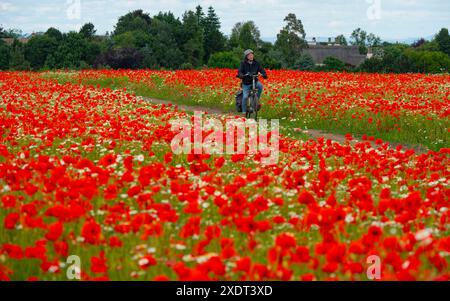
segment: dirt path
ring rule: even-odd
[[[200,106],[191,106],[179,104],[170,101],[157,99],[146,97],[141,97],[146,101],[156,104],[172,105],[177,107],[181,111],[185,111],[190,112],[199,111],[204,112],[210,114],[224,115],[229,114],[231,115],[231,113],[227,113],[220,109],[206,107]]]
[[[178,104],[174,103],[170,101],[146,97],[142,97],[144,100],[154,104],[158,104],[171,105],[178,107],[179,110],[184,111],[190,112],[199,111],[204,112],[209,114],[224,115],[239,115],[234,112],[226,112],[220,109],[207,107],[203,106],[193,106]],[[301,131],[314,139],[317,139],[322,137],[342,144],[346,142],[345,135],[336,134],[324,132],[320,130],[311,129],[307,130],[303,130]],[[399,144],[405,149],[414,149],[416,153],[422,154],[428,152],[428,149],[426,147],[419,145],[413,146],[392,142],[387,142],[391,148],[396,148]],[[371,141],[372,147],[376,148],[377,145]],[[353,139],[354,143],[360,142],[358,139]]]

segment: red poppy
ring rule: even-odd
[[[141,258],[140,258],[138,263],[140,268],[144,270],[148,269],[151,266],[153,266],[157,264],[157,262],[155,258],[151,255],[147,255]]]
[[[61,222],[57,222],[53,224],[52,224],[48,227],[48,231],[46,235],[45,234],[45,238],[51,241],[55,241],[59,239],[63,232],[63,225]]]
[[[97,244],[100,242],[101,234],[101,226],[98,224],[93,220],[89,220],[84,223],[84,224],[81,231],[81,235],[85,240],[86,243],[91,244]]]
[[[14,229],[20,218],[20,215],[17,213],[10,213],[5,217],[4,221],[4,225],[5,229],[11,230]]]
[[[101,251],[99,256],[98,257],[94,256],[91,257],[91,271],[94,273],[99,274],[106,273],[108,269],[108,268],[104,252],[102,251]]]

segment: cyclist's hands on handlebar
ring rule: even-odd
[[[259,75],[263,75],[261,76],[266,79],[268,78],[267,75],[264,75],[260,73],[256,74],[255,74],[248,73],[243,76],[248,77],[259,77]]]

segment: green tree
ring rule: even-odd
[[[313,58],[310,54],[306,53],[304,54],[302,54],[296,61],[294,65],[295,69],[302,70],[313,70],[315,66],[315,64]]]
[[[417,50],[422,51],[440,51],[440,49],[439,45],[436,40],[432,40],[434,41],[427,41],[418,47]]]
[[[129,13],[119,18],[118,22],[115,27],[114,34],[112,35],[118,35],[122,34],[126,32],[140,30],[146,32],[150,31],[152,20],[150,16],[141,10],[136,10]]]
[[[204,24],[205,15],[203,9],[199,4],[196,8],[195,15],[196,15],[198,24],[200,24],[202,27]]]
[[[113,48],[104,53],[97,58],[96,62],[96,66],[102,66],[102,67],[106,66],[115,69],[120,69],[118,68],[127,69],[136,69],[144,67],[143,64],[143,55],[141,51],[135,48],[119,48],[115,49]]]
[[[205,61],[208,61],[210,56],[214,53],[222,51],[225,49],[226,39],[222,32],[220,31],[221,29],[220,19],[215,12],[214,8],[210,6],[206,17],[202,19],[201,25],[202,25],[204,33],[204,42],[203,40],[204,47],[204,51]]]
[[[192,66],[197,67],[201,65],[203,61],[204,54],[203,43],[203,30],[201,26],[198,22],[198,18],[193,11],[187,11],[183,16],[183,35],[186,39],[182,47],[186,63],[190,63]]]
[[[262,41],[260,47],[255,52],[256,58],[262,63],[265,68],[270,69],[280,69],[281,67],[281,62],[277,57],[273,55],[275,50],[274,51],[274,47],[272,43],[266,41]]]
[[[10,64],[9,68],[12,70],[29,70],[30,68],[30,63],[26,60],[23,52],[17,49],[15,49],[11,51],[11,55]]]
[[[445,53],[450,56],[450,37],[449,32],[447,28],[442,28],[437,35],[436,34],[435,40],[439,48],[439,50]]]
[[[276,69],[287,68],[287,64],[284,62],[283,57],[283,53],[280,51],[274,48],[272,48],[266,55],[263,59],[264,68],[265,67],[271,69]]]
[[[287,24],[283,28],[277,36],[277,39],[275,45],[276,49],[280,50],[283,55],[284,60],[289,68],[294,67],[295,62],[302,53],[303,49],[307,48],[307,44],[305,40],[306,34],[303,27],[301,20],[297,18],[295,14],[290,13],[284,20]]]
[[[156,69],[160,68],[159,64],[152,48],[150,45],[148,45],[141,49],[141,52],[143,56],[142,63],[143,68]]]
[[[359,46],[359,52],[364,55],[368,53],[368,47],[375,48],[379,47],[382,45],[381,38],[372,33],[368,34],[366,31],[361,29],[362,28],[357,28],[352,32],[350,40],[352,45]]]
[[[358,68],[359,71],[373,73],[379,73],[383,72],[384,65],[382,59],[377,57],[372,57],[372,58],[365,60]]]
[[[88,39],[93,38],[96,33],[95,26],[91,23],[87,23],[83,25],[79,32],[84,38]]]
[[[352,32],[350,40],[351,40],[351,44],[359,47],[359,50],[361,54],[367,54],[368,51],[366,46],[367,40],[367,32],[361,29],[362,28],[357,28]]]
[[[86,64],[88,45],[88,41],[84,38],[82,34],[75,32],[70,32],[66,34],[65,33],[62,42],[54,53],[50,54],[46,62],[46,66],[50,68],[80,68],[81,64]]]
[[[420,38],[420,39],[411,44],[412,49],[413,48],[417,48],[416,49],[421,47],[422,46],[427,42],[424,38]]]
[[[350,40],[352,45],[361,46],[365,46],[366,44],[367,36],[367,32],[361,29],[362,28],[357,28],[352,32]]]
[[[0,40],[0,70],[6,70],[9,68],[10,60],[10,54],[11,50],[9,46],[2,40]]]
[[[45,35],[47,35],[47,36],[55,39],[58,43],[62,41],[63,39],[63,35],[58,29],[51,27],[46,31]]]
[[[9,69],[14,70],[29,70],[30,68],[30,63],[25,59],[24,50],[24,45],[21,43],[16,39],[12,42],[11,48],[11,52],[9,65]]]
[[[94,63],[96,59],[102,52],[102,45],[100,42],[96,41],[88,41],[84,53],[84,60],[88,65],[93,66]]]
[[[228,45],[230,49],[237,48],[235,47],[240,47],[239,42],[240,44],[239,37],[243,22],[237,22],[233,27],[229,38]]]
[[[335,38],[335,42],[338,44],[345,46],[349,45],[348,44],[346,37],[343,35],[339,35]]]
[[[30,65],[33,70],[37,70],[43,68],[48,56],[56,51],[58,47],[58,43],[56,39],[47,35],[36,35],[31,38],[28,42],[25,47],[25,56],[26,60],[30,62]]]
[[[327,57],[324,61],[323,63],[327,71],[341,71],[345,70],[345,63],[342,61],[334,57]]]
[[[212,68],[238,68],[240,64],[240,57],[236,56],[237,55],[232,52],[228,51],[229,52],[218,52],[213,54],[210,58],[208,62],[208,66]]]
[[[383,65],[382,70],[383,72],[396,73],[409,72],[411,69],[411,64],[409,59],[404,54],[405,50],[409,48],[407,45],[399,44],[392,44],[394,45],[387,46],[383,48],[382,61]]]
[[[118,48],[126,48],[130,47],[137,48],[142,48],[146,46],[151,40],[151,35],[141,30],[134,30],[115,35],[113,36],[114,46]]]
[[[252,20],[244,23],[240,22],[236,23],[232,30],[230,38],[230,48],[234,48],[238,47],[244,49],[251,49],[256,50],[261,44],[260,31],[256,25]]]
[[[155,17],[152,22],[151,33],[151,41],[147,50],[147,54],[144,58],[144,61],[149,62],[154,62],[158,67],[169,68],[179,68],[183,62],[183,54],[180,48],[181,48],[177,39],[181,39],[182,31],[179,30],[177,21],[170,20],[170,17],[159,16],[161,17]],[[182,25],[180,22],[179,26],[182,30]],[[147,57],[151,54],[152,58]]]
[[[255,50],[258,49],[261,42],[259,29],[253,21],[250,21],[243,24],[239,37],[240,45],[243,48],[251,48]]]
[[[3,38],[8,38],[6,31],[1,25],[0,27],[0,39]]]
[[[371,33],[367,35],[367,46],[372,48],[381,46],[381,38],[377,36],[372,33]]]
[[[405,52],[405,56],[410,59],[412,66],[410,71],[414,72],[427,73],[435,73],[450,72],[450,57],[443,52],[421,51],[415,51],[411,49],[407,49]]]

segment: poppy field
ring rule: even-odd
[[[262,101],[263,107],[261,114],[263,118],[284,120],[292,129],[316,129],[343,135],[350,133],[359,137],[366,136],[406,145],[412,148],[418,146],[437,151],[450,145],[450,75],[398,74],[339,73],[321,72],[304,72],[284,70],[268,70],[269,80],[260,79],[265,86]],[[89,86],[120,89],[125,89],[129,92],[138,95],[170,100],[176,103],[217,108],[227,111],[235,111],[234,96],[239,88],[239,82],[236,78],[236,70],[226,69],[158,71],[150,70],[90,70],[73,73],[62,71],[58,73],[49,73],[43,76],[58,79],[61,83],[70,82]]]
[[[263,100],[262,117],[286,120],[285,125],[301,130],[316,129],[347,135],[345,144],[325,139],[307,139],[281,134],[279,138],[279,161],[275,164],[263,165],[263,153],[241,155],[173,154],[170,144],[175,135],[169,121],[179,118],[192,119],[192,114],[172,105],[151,104],[140,96],[160,98],[182,103],[228,109],[232,108],[237,85],[234,70],[213,70],[195,71],[110,70],[50,73],[0,72],[0,280],[72,280],[67,273],[73,266],[68,258],[78,257],[77,274],[81,280],[304,280],[368,280],[368,270],[378,257],[380,273],[376,280],[450,280],[450,76],[325,73],[270,71]],[[404,145],[420,145],[428,149],[420,153]],[[232,115],[215,116],[224,120],[242,118]],[[387,141],[400,143],[394,148]]]

